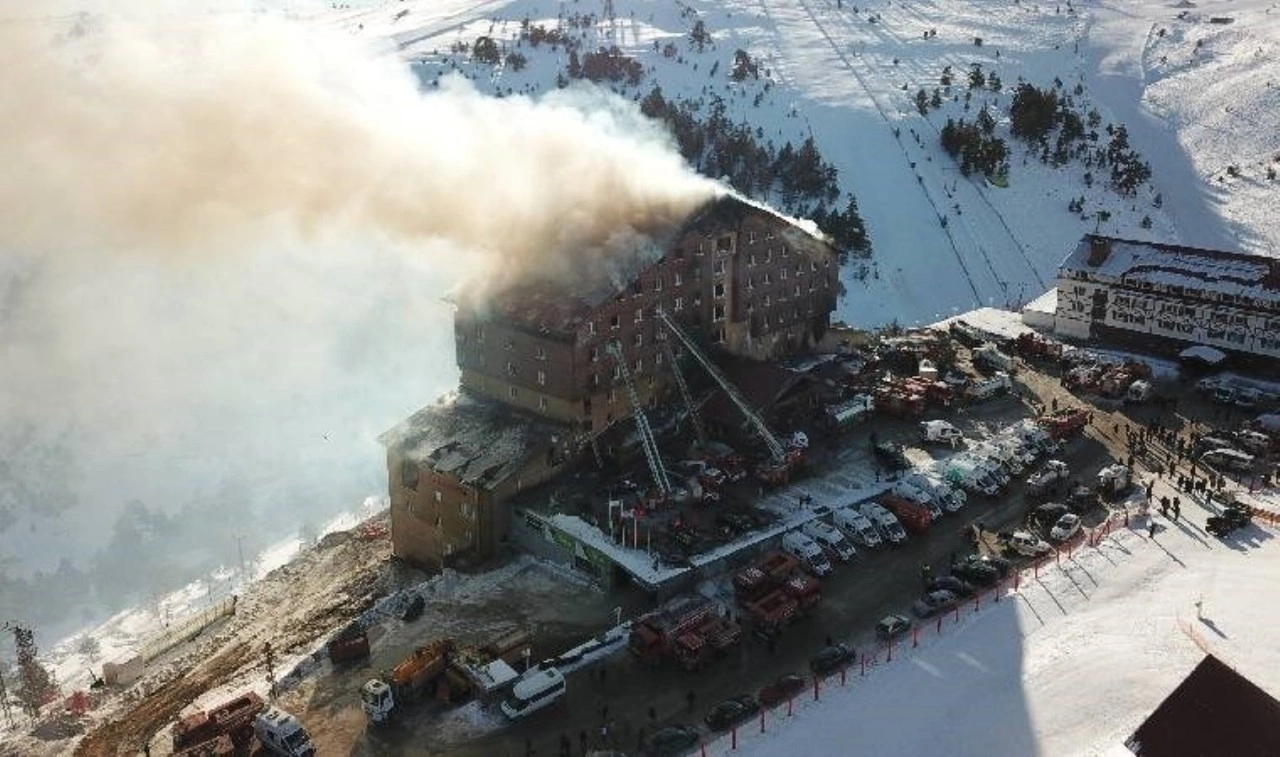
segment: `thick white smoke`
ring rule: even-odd
[[[717,190],[691,173],[662,137],[622,100],[578,91],[531,99],[483,97],[459,79],[425,95],[402,62],[372,52],[350,38],[268,15],[155,14],[134,5],[81,16],[5,17],[0,27],[0,405],[0,510],[11,515],[0,528],[0,580],[68,558],[85,566],[101,548],[138,536],[138,517],[122,537],[117,518],[125,504],[184,517],[181,528],[208,532],[209,554],[235,556],[234,533],[265,536],[273,529],[340,509],[386,486],[375,435],[455,381],[450,313],[439,297],[464,282],[487,288],[533,275],[580,276],[608,264],[612,241],[665,229]],[[163,566],[189,558],[141,554]]]

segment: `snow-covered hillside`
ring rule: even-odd
[[[1190,12],[1177,33],[1158,37],[1152,26],[1181,12],[1156,3],[1120,14],[1104,7],[1019,2],[999,7],[964,0],[922,1],[769,0],[673,3],[512,0],[465,9],[461,5],[403,2],[371,4],[337,12],[329,21],[387,43],[417,67],[428,87],[455,70],[495,95],[535,94],[554,86],[570,65],[563,45],[532,45],[520,32],[529,25],[562,30],[583,52],[614,45],[645,67],[642,82],[610,84],[618,94],[637,100],[658,86],[667,100],[723,98],[730,122],[747,122],[775,146],[813,136],[823,156],[839,170],[841,188],[856,194],[875,249],[874,262],[853,261],[844,275],[848,293],[839,315],[855,324],[916,323],[977,304],[1025,302],[1051,284],[1056,265],[1081,233],[1091,230],[1199,244],[1266,249],[1277,234],[1263,212],[1280,185],[1266,180],[1265,154],[1278,150],[1273,88],[1250,92],[1248,84],[1267,79],[1267,28],[1258,22],[1268,16],[1261,3],[1235,7],[1235,26],[1207,25],[1210,12]],[[1077,161],[1055,170],[1008,133],[1008,106],[1019,81],[1050,88],[1056,80],[1081,114],[1096,109],[1104,126],[1126,125],[1139,155],[1153,167],[1153,178],[1132,196],[1121,196],[1099,180],[1086,187],[1086,168]],[[1009,187],[1000,189],[975,175],[965,178],[939,145],[939,130],[948,117],[972,119],[984,102],[997,116],[996,131],[1011,147]],[[1154,48],[1213,33],[1196,60],[1158,63],[1159,76],[1145,68]],[[469,49],[483,35],[528,59],[525,68],[476,62]],[[957,81],[926,117],[917,112],[912,97],[920,89],[933,90],[949,66]],[[1003,80],[1003,90],[968,90],[966,75],[975,63]],[[759,64],[760,80],[733,81],[730,71],[739,48]],[[1252,156],[1240,179],[1217,182],[1229,153]],[[1240,115],[1232,125],[1197,123],[1192,116],[1214,108]],[[1254,37],[1262,46],[1245,70],[1238,57]],[[700,21],[712,38],[701,50],[689,34]],[[1144,67],[1127,69],[1136,44]],[[1084,197],[1083,211],[1068,212],[1069,201]],[[1184,114],[1167,124],[1153,113]]]

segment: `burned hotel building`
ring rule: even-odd
[[[724,353],[762,362],[806,352],[825,333],[840,290],[838,256],[830,245],[768,209],[725,195],[698,208],[628,281],[523,285],[478,304],[460,303],[455,314],[456,359],[461,371],[461,393],[416,414],[381,437],[387,451],[394,553],[427,565],[443,565],[456,555],[472,552],[478,560],[494,555],[506,536],[509,517],[501,504],[512,495],[556,475],[587,444],[633,414],[618,360],[626,362],[643,406],[671,402],[674,381],[669,365],[682,351],[658,313],[663,312],[694,337]]]

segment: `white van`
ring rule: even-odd
[[[810,572],[820,577],[829,575],[833,569],[823,550],[813,539],[801,532],[794,531],[784,534],[781,545],[783,550],[800,561],[803,567]]]
[[[803,533],[813,539],[830,557],[841,562],[847,562],[857,556],[854,547],[836,527],[821,520],[814,520],[805,524],[801,529]]]
[[[272,752],[287,757],[314,757],[316,750],[307,732],[296,717],[276,707],[270,707],[255,718],[253,725],[254,733],[262,745]]]
[[[905,480],[898,480],[891,491],[897,495],[922,505],[929,511],[931,519],[941,519],[944,514],[940,501],[931,490],[914,484]]]
[[[949,422],[944,420],[921,421],[919,425],[922,441],[930,443],[948,444],[955,448],[963,439],[963,434],[959,429]]]
[[[903,544],[907,539],[907,534],[895,516],[880,505],[875,503],[864,503],[861,508],[862,514],[874,524],[885,540],[894,545]]]
[[[520,719],[548,706],[565,695],[565,681],[559,670],[553,667],[533,669],[527,672],[514,684],[511,694],[501,705],[502,712],[509,718],[515,720]]]
[[[851,507],[835,509],[832,515],[834,525],[844,533],[847,537],[860,543],[869,548],[873,548],[882,544],[881,537],[870,520]]]

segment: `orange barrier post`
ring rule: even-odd
[[[840,673],[840,680],[841,686],[846,685],[847,677],[847,667],[842,665]]]
[[[892,655],[893,645],[892,640],[890,640],[887,647],[887,651],[886,662],[892,662]]]
[[[762,708],[760,712],[760,733],[764,733],[766,729],[765,724],[765,708]]]
[[[814,681],[814,700],[819,702],[820,698],[820,677],[815,674]]]
[[[938,614],[936,621],[936,631],[939,635],[941,634],[942,618],[942,614]]]
[[[737,729],[735,725],[731,730],[731,750],[736,752],[737,746]]]
[[[918,647],[918,633],[919,627],[913,624],[912,628],[913,644],[913,648]]]

